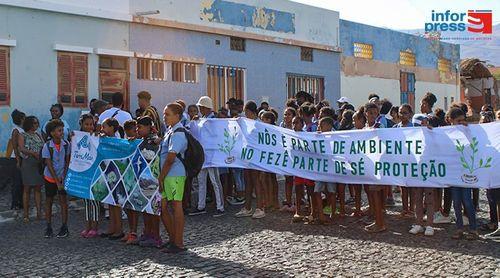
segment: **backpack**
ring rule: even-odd
[[[179,132],[183,132],[185,134],[187,141],[187,150],[186,150],[183,158],[179,152],[176,156],[182,163],[185,169],[187,178],[192,178],[197,177],[202,168],[205,159],[204,154],[204,150],[202,146],[199,141],[195,138],[193,136],[187,129],[181,127],[176,129],[173,133]]]
[[[43,147],[42,147],[39,153],[40,164],[39,162],[40,167],[39,171],[41,175],[43,175],[46,165],[47,167],[45,159],[42,157]],[[54,150],[50,146],[51,139],[44,144],[44,146],[46,145],[49,151],[51,161],[53,158]],[[65,140],[63,138],[63,140],[66,144],[62,146],[64,146],[65,156],[66,157],[70,154],[68,153],[69,149],[69,143]]]

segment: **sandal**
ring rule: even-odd
[[[483,224],[478,228],[482,231],[495,231],[497,229],[496,224],[492,223],[487,223]]]
[[[304,217],[297,214],[295,214],[292,219],[292,222],[295,223],[299,223],[304,221]]]
[[[452,239],[458,240],[463,238],[464,234],[462,230],[458,230],[452,235]]]
[[[472,231],[468,233],[467,233],[465,237],[468,240],[477,240],[479,239],[479,235],[477,231]]]

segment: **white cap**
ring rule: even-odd
[[[202,96],[199,100],[197,104],[195,105],[208,108],[213,110],[213,102],[211,98],[207,96]]]
[[[337,102],[342,103],[348,103],[351,101],[346,97],[342,97],[338,99]]]

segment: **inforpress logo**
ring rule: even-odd
[[[468,25],[468,31],[476,33],[491,34],[492,34],[492,11],[490,10],[469,10],[468,13],[468,23],[472,25]],[[479,26],[479,28],[476,27]]]
[[[431,22],[425,22],[425,32],[462,31],[468,31],[473,33],[492,34],[492,10],[470,10],[466,13],[458,13],[447,10],[444,12],[437,12],[432,9]]]

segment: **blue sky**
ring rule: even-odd
[[[334,10],[340,12],[340,18],[353,21],[380,27],[384,27],[392,29],[423,29],[425,21],[429,21],[432,10],[443,12],[447,10],[454,12],[465,12],[468,10],[493,10],[493,25],[500,23],[500,0],[477,0],[473,1],[459,0],[362,0],[291,0],[293,1],[328,9]]]

